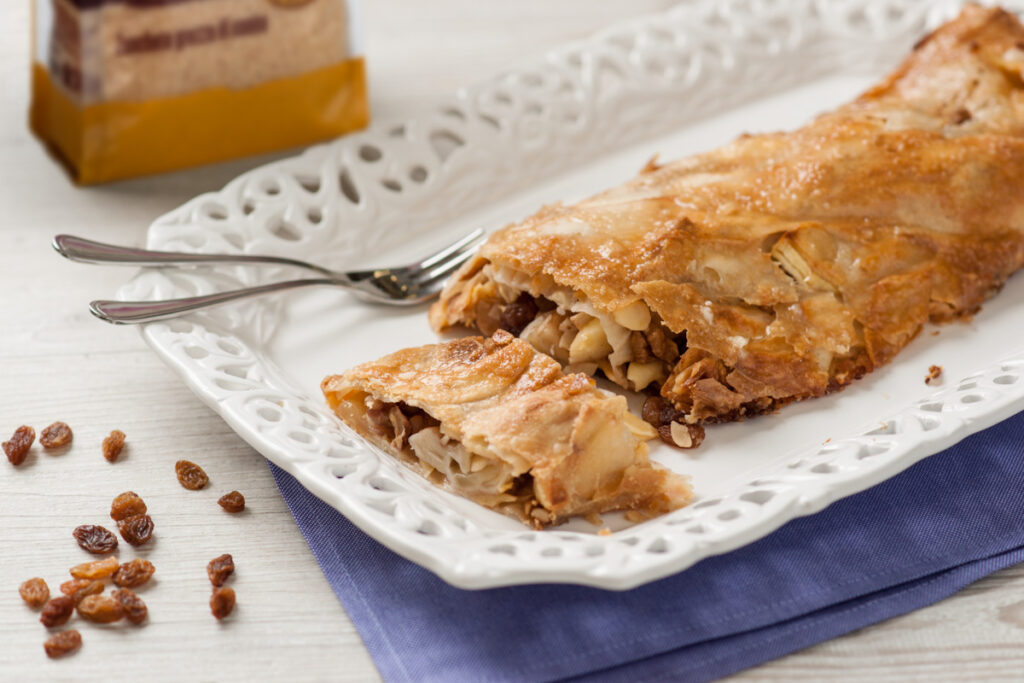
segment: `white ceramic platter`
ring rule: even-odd
[[[435,341],[422,310],[371,308],[336,290],[323,289],[246,302],[143,328],[146,341],[246,441],[377,540],[460,587],[475,588],[538,582],[568,582],[622,590],[680,571],[699,560],[754,541],[792,519],[866,488],[1024,408],[1024,341],[1020,338],[1024,277],[1019,275],[971,322],[927,329],[891,364],[836,395],[788,407],[776,415],[710,428],[704,446],[690,453],[655,447],[654,458],[692,477],[700,500],[689,508],[633,527],[615,516],[605,517],[615,533],[603,536],[583,520],[541,533],[432,487],[355,436],[326,410],[317,386],[323,377],[402,347]],[[550,53],[532,66],[461,91],[445,103],[403,123],[385,124],[243,175],[219,192],[203,195],[153,223],[148,241],[150,248],[281,254],[340,268],[401,263],[478,226],[493,228],[525,217],[547,201],[578,199],[626,180],[655,152],[670,159],[723,144],[740,133],[797,127],[817,113],[851,98],[896,63],[925,31],[955,14],[955,3],[878,1],[762,2],[699,2],[606,31],[591,39]],[[144,270],[118,293],[124,299],[168,298],[204,293],[299,275],[281,268],[220,267],[178,271]],[[943,385],[927,386],[923,378],[932,363],[945,367]]]

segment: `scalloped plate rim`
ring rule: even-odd
[[[355,525],[391,549],[430,570],[449,583],[461,588],[476,589],[543,582],[575,584],[614,590],[626,590],[678,572],[707,557],[724,553],[761,538],[793,519],[817,512],[834,502],[886,480],[928,456],[938,452],[1024,408],[1024,386],[1001,397],[989,410],[964,417],[949,414],[941,423],[942,428],[923,435],[899,452],[895,459],[882,458],[877,465],[866,466],[827,486],[812,486],[808,494],[788,495],[784,503],[770,515],[763,515],[746,524],[718,534],[713,540],[695,541],[687,554],[673,562],[650,563],[640,570],[628,571],[613,569],[609,573],[553,564],[524,566],[513,568],[474,561],[455,545],[440,537],[413,538],[407,533],[391,532],[386,524],[382,526],[367,507],[307,472],[304,460],[293,458],[278,444],[263,435],[244,413],[237,411],[213,387],[208,379],[173,352],[173,346],[160,339],[159,327],[148,325],[141,327],[142,337],[164,362],[182,377],[188,387],[251,446],[297,479],[314,494],[343,513]],[[353,149],[362,141],[382,132],[390,121],[337,141],[311,147],[296,156],[262,166],[237,177],[218,192],[204,193],[154,221],[153,228],[168,222],[188,209],[212,200],[241,192],[247,181],[305,159],[322,164],[335,147]],[[661,15],[651,15],[603,29],[596,36],[607,39],[626,28],[634,30]],[[569,49],[585,49],[591,41],[579,41],[547,54],[560,54]],[[1024,348],[1014,351],[1015,361],[1024,360]],[[912,407],[901,406],[894,419]],[[936,394],[953,393],[953,386]],[[148,239],[155,239],[152,227]]]

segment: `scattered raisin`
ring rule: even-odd
[[[2,447],[8,459],[12,465],[17,466],[21,465],[24,461],[35,438],[35,432],[33,428],[24,425],[17,428],[13,434],[10,440],[2,443]]]
[[[113,623],[125,617],[125,609],[119,601],[110,596],[98,595],[90,595],[81,600],[77,606],[78,614],[86,620],[97,623]]]
[[[214,589],[210,599],[210,605],[211,611],[214,617],[220,620],[228,616],[234,608],[236,599],[235,592],[231,587],[219,587]]]
[[[229,554],[224,554],[208,562],[207,571],[211,583],[215,586],[221,586],[234,571],[233,557]]]
[[[66,423],[58,421],[48,426],[41,431],[39,441],[43,448],[48,449],[53,449],[62,447],[71,443],[73,436],[71,429]]]
[[[126,434],[119,430],[114,430],[102,441],[102,452],[104,457],[107,461],[112,463],[116,461],[121,454],[125,441]]]
[[[91,583],[92,581],[88,579],[71,579],[60,584],[60,591],[66,595],[74,595],[75,593]]]
[[[73,535],[80,547],[89,552],[95,554],[108,554],[117,549],[118,543],[116,536],[104,527],[95,525],[80,525],[74,529]]]
[[[95,580],[105,578],[110,576],[120,567],[116,557],[111,556],[103,560],[99,560],[78,565],[70,569],[71,576],[75,578]]]
[[[148,515],[138,515],[118,521],[117,523],[120,534],[125,541],[133,546],[140,546],[148,542],[152,535],[154,528],[154,524],[152,518]]]
[[[185,488],[189,490],[199,490],[205,487],[209,480],[207,475],[203,469],[195,463],[185,460],[178,460],[175,465],[175,470],[179,483]]]
[[[50,592],[47,584],[42,578],[34,577],[23,582],[19,588],[19,593],[23,600],[32,608],[38,608],[43,606],[49,599]]]
[[[48,628],[62,625],[68,621],[74,611],[75,603],[72,596],[62,595],[53,598],[48,601],[43,608],[40,619],[41,623]]]
[[[146,619],[148,612],[145,602],[135,593],[129,589],[125,588],[121,588],[112,592],[112,597],[122,606],[125,617],[133,624],[137,625],[141,623]]]
[[[232,491],[219,498],[218,503],[225,511],[232,513],[237,513],[243,511],[245,507],[245,498],[239,491]]]
[[[79,649],[82,643],[82,639],[80,633],[76,630],[67,630],[54,633],[44,643],[44,649],[48,657],[53,658],[60,657],[71,653]]]
[[[96,595],[102,593],[106,587],[102,580],[92,580],[94,581],[82,580],[86,582],[84,586],[78,587],[74,592],[69,594],[76,605],[80,603],[82,599],[91,595]]]
[[[127,491],[117,496],[112,502],[110,514],[111,518],[118,521],[134,516],[146,514],[147,510],[147,506],[138,494],[132,491]]]
[[[113,581],[117,586],[131,588],[145,584],[151,578],[155,571],[154,565],[147,560],[136,558],[128,562],[121,564],[118,570],[113,574]]]

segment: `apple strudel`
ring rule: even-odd
[[[920,42],[900,68],[857,99],[793,132],[743,136],[716,151],[661,165],[653,161],[634,180],[573,205],[549,205],[522,222],[497,231],[451,280],[429,314],[435,330],[461,325],[489,334],[503,328],[574,370],[602,373],[624,388],[655,393],[644,412],[665,438],[668,426],[738,419],[839,389],[885,363],[916,336],[926,321],[942,322],[972,315],[1024,262],[1024,28],[1013,14],[972,5]]]
[[[402,350],[322,381],[322,388],[328,403],[338,416],[365,438],[413,467],[432,482],[538,528],[561,522],[574,515],[592,516],[610,510],[630,510],[651,517],[685,505],[693,496],[686,479],[648,461],[646,440],[656,435],[650,426],[628,412],[625,397],[606,395],[585,374],[563,374],[559,364],[505,331],[496,331],[490,339],[475,337]]]

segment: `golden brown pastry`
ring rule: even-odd
[[[1008,12],[969,5],[959,17],[928,36],[893,74],[856,100],[794,132],[745,136],[718,150],[663,165],[651,162],[635,180],[576,204],[548,206],[526,220],[498,231],[450,282],[429,315],[436,330],[462,324],[482,331],[509,330],[573,369],[602,372],[624,388],[658,390],[663,399],[645,408],[645,417],[658,424],[732,420],[833,391],[890,360],[929,320],[943,322],[974,313],[1024,261],[1024,27]]]
[[[599,392],[591,379],[581,374],[564,375],[559,364],[501,330],[488,339],[474,337],[403,350],[322,381],[325,397],[336,414],[368,440],[409,464],[434,483],[537,527],[558,523],[573,515],[593,515],[610,510],[633,510],[650,517],[682,506],[693,497],[687,480],[648,461],[645,439],[654,438],[654,429],[629,413],[624,398]]]

